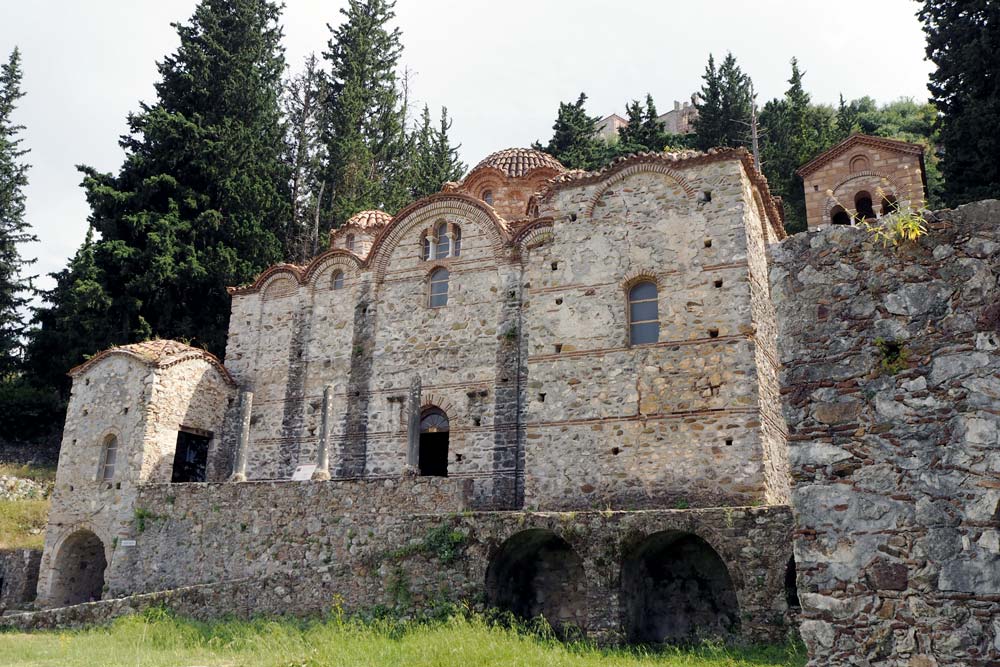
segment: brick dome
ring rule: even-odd
[[[383,227],[388,224],[392,219],[392,215],[380,210],[368,210],[357,213],[346,221],[345,226],[349,225],[353,225],[363,229]]]
[[[520,148],[509,148],[491,154],[484,159],[471,170],[470,175],[481,169],[490,168],[498,170],[510,178],[519,178],[524,176],[536,169],[547,168],[561,172],[565,171],[565,167],[552,156],[544,152],[532,149]]]

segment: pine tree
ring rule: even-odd
[[[918,14],[927,37],[926,56],[938,67],[931,75],[929,87],[933,101],[942,117],[941,140],[945,158],[943,162],[946,196],[949,206],[979,199],[1000,197],[1000,134],[987,127],[1000,116],[1000,19],[1000,4],[993,0],[925,0]]]
[[[285,237],[286,245],[285,256],[295,261],[302,261],[319,253],[319,224],[321,200],[327,185],[323,179],[322,170],[326,154],[323,139],[326,116],[323,105],[326,98],[327,82],[314,54],[310,54],[306,59],[303,71],[290,79],[285,88],[283,104],[288,126],[288,160],[291,166],[291,226]]]
[[[743,73],[732,53],[728,53],[722,64],[716,69],[714,58],[711,54],[703,78],[705,82],[699,95],[700,100],[695,103],[699,113],[694,123],[694,128],[697,135],[697,147],[703,151],[713,147],[733,147],[745,145],[747,141],[747,126],[750,121],[752,104],[751,81],[749,76]]]
[[[596,136],[596,127],[601,118],[589,116],[585,109],[587,95],[581,92],[576,103],[560,103],[557,118],[553,126],[553,136],[544,148],[538,140],[533,144],[533,148],[544,151],[553,156],[569,169],[597,169],[604,165],[608,158],[607,144]]]
[[[329,120],[324,138],[328,156],[323,179],[330,187],[326,207],[328,224],[339,225],[356,212],[367,209],[381,209],[394,212],[405,205],[409,198],[411,169],[408,160],[412,150],[406,130],[406,99],[400,88],[397,66],[402,50],[400,28],[389,29],[388,24],[395,17],[393,0],[350,0],[348,8],[340,10],[346,21],[336,28],[330,27],[332,37],[323,56],[330,65],[330,87],[325,107]]]
[[[418,199],[439,192],[446,182],[460,180],[465,171],[466,167],[458,157],[459,146],[452,147],[448,133],[453,122],[448,118],[446,107],[442,107],[438,128],[433,127],[428,106],[424,105],[421,120],[414,133],[414,148],[411,198]]]
[[[23,159],[28,151],[21,147],[22,138],[17,135],[25,128],[15,123],[13,117],[19,99],[24,96],[21,86],[22,74],[19,49],[14,48],[7,62],[0,66],[0,381],[9,378],[20,369],[25,326],[24,316],[32,291],[31,278],[23,275],[23,269],[35,261],[25,259],[20,252],[20,246],[28,242],[38,242],[25,219],[25,194],[28,166]]]
[[[108,305],[103,315],[107,328],[94,327],[94,338],[77,343],[67,330],[63,347],[74,351],[69,365],[110,344],[130,342],[152,336],[187,339],[221,355],[226,341],[230,303],[225,287],[247,283],[267,266],[280,260],[290,212],[290,179],[279,99],[284,66],[278,6],[268,0],[202,0],[188,24],[175,25],[180,38],[180,48],[158,65],[161,79],[156,85],[157,101],[128,118],[130,133],[120,141],[127,155],[118,175],[102,174],[88,167],[81,167],[91,212],[91,226],[100,236],[86,252],[93,255],[93,278]],[[48,319],[58,322],[71,315],[74,304],[61,302],[66,290],[49,293]]]
[[[616,147],[618,154],[624,154],[645,151],[663,151],[671,141],[671,137],[665,130],[664,123],[659,118],[652,96],[647,94],[644,108],[637,99],[626,106],[628,124],[619,130],[619,141]]]

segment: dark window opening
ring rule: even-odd
[[[712,246],[712,239],[705,239],[704,242],[704,247],[707,248],[711,248]]]
[[[896,198],[892,195],[887,195],[882,197],[881,206],[881,214],[883,216],[895,213],[900,209]]]
[[[837,206],[831,213],[832,224],[837,225],[851,225],[851,217],[843,207]]]
[[[207,466],[208,450],[211,436],[192,433],[181,430],[178,434],[171,479],[171,483],[192,483],[205,482],[207,478]]]
[[[797,588],[797,576],[794,556],[788,560],[786,568],[784,582],[786,602],[790,609],[797,609],[801,608]]]
[[[719,279],[714,281],[714,287],[717,288],[722,288],[723,284],[723,279]]]
[[[421,419],[418,458],[418,466],[421,476],[432,476],[447,477],[449,436],[449,421],[447,415],[439,409],[431,408],[425,411]]]
[[[865,220],[875,219],[877,217],[874,211],[871,195],[867,192],[861,191],[855,197],[855,207],[858,217]]]
[[[719,329],[715,328],[712,328],[708,330],[708,334],[710,338],[717,338],[719,335]]]

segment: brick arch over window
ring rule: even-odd
[[[440,395],[432,393],[427,393],[422,396],[421,414],[426,410],[437,409],[448,415],[451,422],[454,422],[454,415],[458,414],[454,408],[453,404],[444,397]]]
[[[639,163],[628,166],[606,178],[600,188],[598,188],[588,201],[584,211],[586,217],[592,219],[596,207],[601,198],[617,185],[621,183],[631,176],[646,173],[661,174],[676,182],[683,190],[687,198],[693,200],[696,195],[696,191],[679,172],[663,164],[649,163]]]
[[[553,223],[551,219],[547,219],[535,222],[521,230],[513,240],[512,244],[515,248],[519,256],[527,254],[530,250],[553,240]]]
[[[294,294],[299,286],[299,276],[298,272],[286,267],[282,267],[266,278],[260,289],[263,301],[270,301],[280,299]]]
[[[891,195],[898,201],[902,191],[897,181],[890,176],[882,172],[873,170],[869,170],[853,174],[837,183],[830,191],[834,193],[833,197],[826,197],[824,204],[823,221],[831,221],[831,213],[834,208],[840,205],[838,193],[854,181],[875,178],[886,181],[888,185],[883,187],[885,194]],[[846,198],[852,206],[856,192],[852,190]],[[863,188],[858,189],[868,189],[868,184]],[[875,192],[870,190],[874,198]]]
[[[302,277],[303,283],[310,284],[314,290],[330,289],[330,280],[336,271],[342,271],[347,280],[357,279],[361,271],[361,262],[356,256],[338,249],[319,256],[308,266]]]
[[[387,271],[392,255],[405,238],[417,229],[432,226],[440,218],[452,220],[468,229],[473,228],[485,234],[489,241],[497,262],[503,259],[506,242],[509,237],[506,225],[489,207],[476,198],[466,195],[449,193],[434,195],[419,201],[400,212],[383,232],[377,237],[369,254],[369,261],[374,270],[376,283],[381,283]]]

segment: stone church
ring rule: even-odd
[[[180,342],[157,340],[106,350],[71,371],[73,384],[38,587],[39,604],[52,607],[137,594],[168,594],[200,614],[322,611],[336,594],[352,609],[466,599],[610,639],[659,642],[718,634],[775,637],[795,604],[786,433],[779,400],[775,313],[768,286],[767,246],[783,238],[782,211],[745,150],[642,154],[620,159],[600,172],[571,171],[539,150],[507,149],[488,156],[458,182],[397,212],[362,211],[332,233],[328,250],[305,265],[274,265],[249,285],[234,288],[225,362]]]

